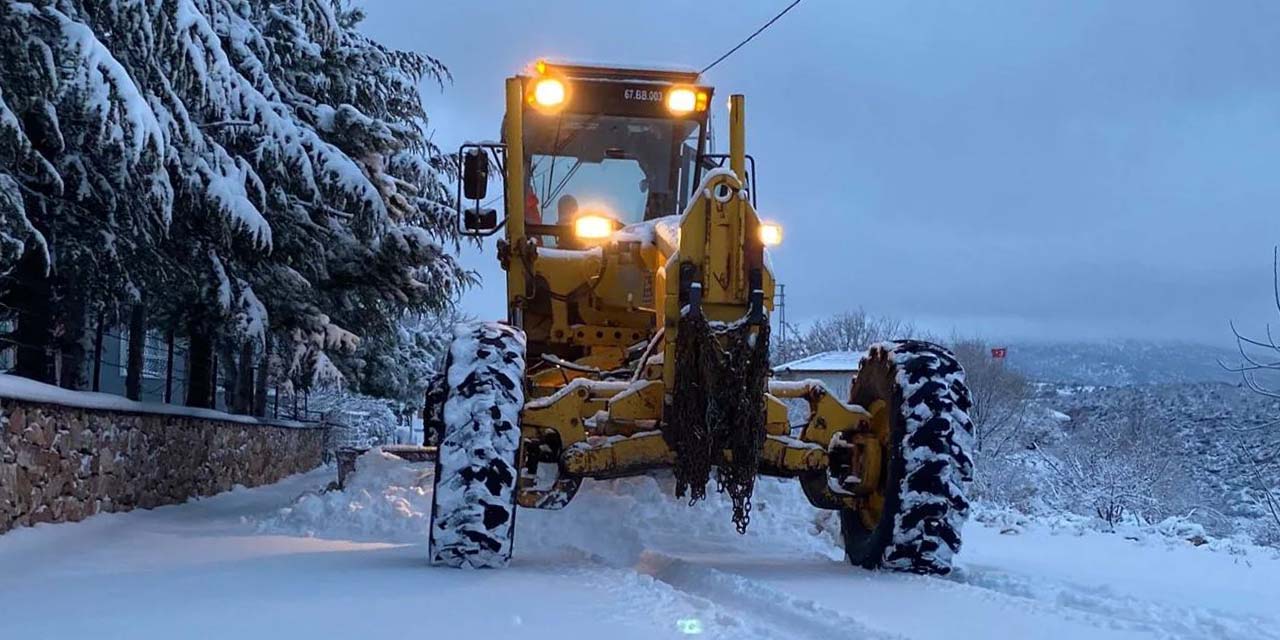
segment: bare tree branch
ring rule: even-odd
[[[1254,459],[1241,442],[1237,438],[1236,445],[1239,458],[1248,463],[1256,489],[1262,493],[1266,504],[1272,516],[1272,522],[1280,533],[1280,506],[1276,497],[1266,483]]]
[[[1228,371],[1240,374],[1243,384],[1252,391],[1265,397],[1280,399],[1280,392],[1266,387],[1259,382],[1256,373],[1266,371],[1280,372],[1280,360],[1269,362],[1261,360],[1250,353],[1246,346],[1261,348],[1275,354],[1280,354],[1280,344],[1277,344],[1269,322],[1265,327],[1266,342],[1243,335],[1232,321],[1229,325],[1235,339],[1242,363],[1236,366],[1231,366],[1219,360],[1219,365]],[[1280,247],[1273,247],[1273,303],[1280,314]]]

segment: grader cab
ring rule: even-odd
[[[462,234],[481,236],[501,233],[497,256],[506,272],[507,321],[456,326],[443,374],[429,392],[429,424],[439,441],[429,552],[436,564],[476,567],[504,566],[511,556],[515,508],[560,509],[570,502],[584,479],[614,478],[670,467],[679,496],[700,500],[712,479],[733,501],[732,518],[740,533],[749,525],[751,492],[759,475],[795,478],[816,508],[839,510],[847,555],[853,564],[934,573],[948,572],[968,506],[963,492],[971,474],[969,395],[956,359],[942,347],[912,340],[871,347],[851,388],[836,394],[817,382],[771,382],[768,358],[774,279],[764,251],[781,240],[781,228],[762,221],[755,210],[754,163],[745,152],[745,98],[729,97],[729,154],[707,152],[713,91],[696,73],[538,63],[525,74],[508,78],[501,142],[467,143],[459,151]],[[806,404],[808,419],[792,425],[784,400]],[[488,185],[496,174],[502,190],[490,199]]]

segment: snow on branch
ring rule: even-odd
[[[72,75],[62,87],[62,92],[80,94],[88,111],[99,113],[101,127],[113,135],[127,134],[127,148],[131,161],[137,162],[148,145],[158,152],[165,148],[165,133],[143,92],[135,84],[132,77],[86,24],[72,19],[55,8],[46,6],[41,8],[42,15],[53,20],[61,30],[64,48],[79,60],[72,68]],[[127,131],[115,131],[112,120],[118,114]]]
[[[248,233],[254,240],[256,245],[270,250],[272,244],[272,231],[270,225],[256,205],[252,201],[246,187],[246,181],[254,181],[260,192],[261,184],[248,165],[232,160],[221,147],[214,146],[215,164],[200,161],[201,174],[204,179],[207,196],[234,226]]]
[[[264,344],[268,327],[268,312],[265,306],[258,297],[249,283],[243,280],[236,280],[240,292],[237,300],[236,319],[237,328],[243,336]]]

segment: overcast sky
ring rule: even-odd
[[[787,16],[705,77],[721,96],[739,92],[747,95],[747,147],[759,163],[759,209],[786,227],[785,244],[773,254],[778,279],[787,285],[789,319],[804,320],[856,307],[909,319],[937,333],[964,332],[998,339],[1084,339],[1142,337],[1224,343],[1231,318],[1252,329],[1277,318],[1271,303],[1271,249],[1280,239],[1280,3],[1269,0],[1230,1],[884,2],[805,0]],[[784,0],[722,2],[717,0],[420,2],[416,0],[364,0],[367,33],[391,46],[420,51],[441,59],[455,75],[451,85],[425,92],[436,141],[448,149],[467,139],[496,139],[503,110],[503,80],[538,57],[702,67],[785,6]],[[491,245],[465,262],[485,275],[488,285],[467,295],[463,306],[482,317],[503,316],[501,277]]]

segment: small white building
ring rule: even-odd
[[[857,371],[860,360],[865,351],[830,351],[812,355],[773,367],[775,379],[788,381],[808,379],[815,379],[823,382],[836,397],[847,400],[853,378]]]

